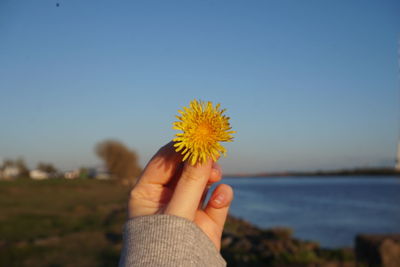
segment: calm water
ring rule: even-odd
[[[354,238],[357,233],[381,233],[400,232],[400,179],[387,177],[362,179],[353,177],[346,178],[340,177],[334,178],[313,178],[264,178],[260,179],[232,178],[225,178],[223,182],[229,184],[234,188],[235,196],[231,209],[231,214],[244,219],[262,227],[286,226],[292,228],[298,238],[318,241],[323,247],[353,246]]]

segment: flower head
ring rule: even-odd
[[[226,150],[219,142],[231,142],[233,138],[232,135],[236,131],[232,131],[229,122],[229,117],[224,115],[225,109],[220,110],[220,103],[215,106],[210,102],[197,101],[196,99],[190,102],[190,107],[184,107],[183,110],[179,110],[180,115],[175,117],[180,121],[174,122],[174,129],[182,131],[182,133],[177,133],[174,141],[175,150],[183,155],[183,161],[187,160],[194,166],[197,162],[204,163],[209,157],[216,161],[218,156],[222,153],[226,156]]]

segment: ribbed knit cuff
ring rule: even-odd
[[[124,243],[119,266],[186,266],[226,266],[226,263],[211,241],[199,227],[187,219],[171,215],[152,215],[139,217],[130,220],[125,224],[124,233]]]

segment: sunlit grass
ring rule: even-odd
[[[22,179],[15,181],[0,181],[0,266],[109,266],[117,264],[119,253],[122,228],[125,218],[125,207],[129,189],[109,181],[83,180],[57,180],[35,181]]]

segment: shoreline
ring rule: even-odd
[[[400,234],[357,234],[354,238],[354,243],[353,247],[345,247],[331,248],[321,247],[318,242],[310,240],[304,240],[294,237],[292,229],[286,227],[264,228],[260,228],[240,218],[229,216],[224,231],[222,239],[222,247],[221,252],[229,266],[317,266],[352,266],[361,266],[358,264],[367,264],[367,266],[390,266],[385,263],[400,263],[400,256],[392,251],[400,251]]]
[[[360,178],[378,178],[382,176],[389,176],[396,177],[400,178],[400,171],[392,168],[353,168],[355,169],[331,170],[322,170],[302,172],[298,171],[272,172],[253,173],[245,174],[237,174],[233,173],[224,175],[224,177],[229,178],[279,178],[294,177],[298,178],[309,177],[326,178],[337,177],[343,177],[354,176]]]

